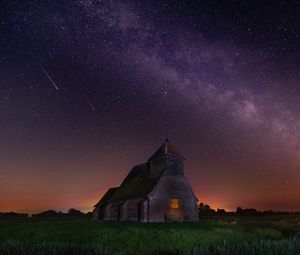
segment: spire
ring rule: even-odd
[[[185,158],[179,153],[177,151],[171,143],[170,143],[168,138],[166,138],[165,141],[155,153],[151,156],[149,160],[153,160],[155,158],[165,155],[169,155],[182,158],[183,159]]]

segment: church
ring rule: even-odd
[[[93,219],[112,221],[158,222],[179,221],[198,221],[198,213],[197,198],[193,192],[191,187],[184,175],[184,162],[185,158],[180,154],[176,150],[167,138],[162,145],[145,163],[135,166],[129,173],[119,187],[110,188],[94,207],[93,214]]]

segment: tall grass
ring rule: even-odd
[[[225,245],[227,244],[220,245],[201,247],[196,247],[189,251],[181,252],[180,255],[296,255],[300,254],[300,243],[298,238],[292,238],[294,239],[272,241],[270,240],[261,240],[249,243],[240,243],[232,245]]]
[[[267,250],[268,245],[276,250],[289,245],[296,250],[296,240],[292,239],[288,241],[258,241],[259,240],[278,240],[283,238],[282,231],[285,228],[283,224],[253,224],[243,223],[232,225],[226,222],[206,221],[195,223],[155,223],[151,224],[104,222],[83,220],[81,221],[29,222],[9,223],[0,222],[0,254],[9,255],[95,255],[128,254],[132,255],[143,254],[204,254],[226,254],[230,255],[239,254],[260,254],[258,253],[242,253],[239,251],[253,251],[254,247],[258,252],[260,247]],[[263,253],[266,254],[280,254],[278,253]],[[241,253],[232,253],[236,251]]]
[[[63,243],[49,243],[33,244],[29,242],[25,242],[10,240],[8,240],[0,243],[0,254],[3,255],[124,255],[124,252],[114,252],[110,251],[105,248],[101,244],[97,245],[83,245]]]
[[[232,244],[213,245],[197,247],[187,251],[178,251],[170,252],[167,254],[182,255],[295,255],[300,254],[300,243],[298,239],[292,238],[294,239],[272,241],[270,240],[262,240],[253,242]],[[0,243],[0,254],[3,255],[121,255],[130,254],[132,253],[118,252],[113,252],[106,249],[101,245],[81,245],[61,243],[51,243],[33,244],[17,241],[11,241],[9,240],[4,242]],[[164,254],[167,252],[159,251],[152,251],[152,254]],[[144,247],[144,252],[138,254],[148,254],[147,247]]]

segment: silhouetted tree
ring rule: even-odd
[[[202,203],[200,203],[198,209],[200,218],[202,216],[206,216],[213,215],[215,214],[215,210],[210,207],[209,205]]]
[[[227,213],[225,209],[222,209],[218,208],[216,212],[218,215],[226,215],[226,213]]]
[[[93,215],[93,212],[88,212],[87,211],[86,216],[88,219],[92,219]]]
[[[237,207],[236,212],[237,214],[242,215],[243,210],[242,207]]]
[[[56,212],[55,210],[48,210],[40,213],[34,214],[32,214],[32,218],[35,219],[50,219],[62,217],[64,215],[63,213],[59,211],[60,212]]]
[[[83,217],[86,215],[84,213],[79,210],[72,208],[68,210],[68,215],[71,216]]]
[[[249,208],[243,209],[240,207],[239,206],[236,210],[236,214],[240,215],[251,216],[255,216],[259,214],[261,213],[256,209],[254,208]]]
[[[266,210],[268,211],[263,211],[262,214],[267,215],[271,215],[275,213],[273,210]]]

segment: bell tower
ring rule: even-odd
[[[169,141],[169,139],[166,139],[165,141],[155,153],[148,160],[149,164],[150,176],[156,176],[157,174],[161,174],[161,172],[165,172],[166,175],[175,176],[184,176],[184,162],[185,158],[179,153],[177,151],[174,147]]]

